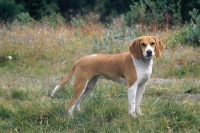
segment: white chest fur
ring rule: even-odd
[[[138,59],[138,60],[132,57],[133,62],[136,70],[137,76],[137,81],[135,81],[139,84],[143,84],[144,83],[149,79],[152,72],[153,59]]]
[[[135,67],[137,76],[137,79],[135,83],[129,88],[128,87],[128,92],[129,110],[129,114],[133,116],[134,117],[136,117],[136,113],[137,113],[141,114],[140,107],[140,105],[143,93],[148,80],[149,79],[152,72],[153,59],[138,59],[138,60],[133,57],[132,56],[133,63]]]

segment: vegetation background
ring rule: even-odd
[[[61,0],[0,0],[0,132],[22,132],[26,133],[37,132],[67,132],[71,133],[82,132],[94,132],[141,133],[152,132],[175,133],[179,132],[196,133],[200,132],[200,36],[200,16],[199,12],[200,0],[150,0],[98,0],[94,1],[90,0],[75,0],[71,1]],[[67,110],[67,106],[73,94],[73,80],[56,93],[55,97],[51,99],[50,94],[54,87],[65,75],[75,61],[85,55],[97,53],[105,53],[114,54],[126,51],[134,39],[143,35],[153,35],[158,37],[166,46],[161,58],[154,60],[153,73],[146,89],[141,106],[142,112],[146,115],[140,116],[134,119],[130,117],[127,112],[127,92],[126,87],[117,84],[110,81],[100,80],[95,90],[85,99],[81,105],[81,112],[75,111],[73,119],[68,116]]]
[[[46,15],[50,15],[54,13],[60,13],[65,19],[70,20],[77,14],[85,15],[90,12],[100,13],[100,21],[109,21],[110,17],[117,17],[122,14],[125,14],[131,10],[136,6],[142,6],[135,11],[137,12],[142,10],[144,14],[149,13],[154,13],[154,11],[158,11],[155,15],[164,15],[168,14],[174,17],[172,19],[178,19],[179,23],[189,21],[190,19],[189,11],[191,11],[195,8],[200,10],[200,4],[199,0],[165,0],[161,1],[157,0],[72,0],[17,0],[0,0],[0,18],[4,20],[13,19],[17,13],[25,12],[29,13],[31,17],[38,20],[39,19]]]

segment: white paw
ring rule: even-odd
[[[73,119],[73,110],[69,109],[68,112],[71,118],[72,117]]]
[[[136,113],[140,115],[145,115],[143,114],[142,114],[140,109],[138,109],[137,108]]]
[[[130,114],[133,118],[137,118],[137,116],[135,112],[129,112],[129,116]]]
[[[80,111],[80,107],[81,106],[77,105],[76,108],[79,112]]]

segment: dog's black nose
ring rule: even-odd
[[[152,51],[150,50],[145,51],[147,52],[147,56],[149,57],[152,56]]]

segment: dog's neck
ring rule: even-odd
[[[142,58],[136,59],[132,56],[131,55],[135,68],[136,66],[136,69],[146,70],[150,70],[151,71],[152,70],[153,62],[153,58],[149,59],[146,59]]]
[[[138,84],[142,84],[144,83],[149,79],[152,72],[153,61],[153,57],[152,59],[147,59],[139,58],[141,59],[136,59],[132,56],[133,63],[135,67],[137,76],[137,80]]]

